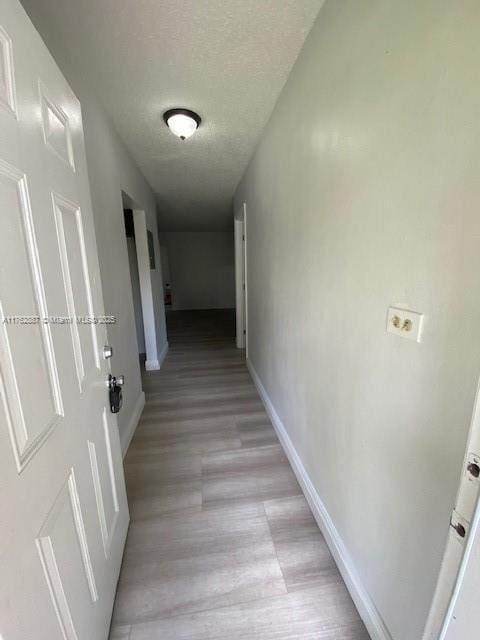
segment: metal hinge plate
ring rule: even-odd
[[[478,484],[480,484],[480,457],[476,453],[470,452],[468,455],[466,469],[466,474],[468,481]]]
[[[453,510],[450,525],[453,534],[458,541],[464,546],[469,531],[470,523],[466,520],[455,510]]]

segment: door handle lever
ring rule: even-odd
[[[124,385],[125,380],[123,375],[116,377],[110,374],[108,378],[110,408],[112,413],[118,413],[122,407],[123,401],[123,394],[122,389]]]

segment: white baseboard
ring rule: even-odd
[[[120,439],[121,441],[122,456],[125,457],[127,451],[137,426],[145,404],[145,393],[142,391],[138,398],[133,411],[128,427],[123,435]]]
[[[300,458],[261,381],[251,361],[247,359],[247,366],[270,419],[297,478],[319,527],[322,532],[357,609],[370,635],[373,640],[393,640],[374,604],[362,583],[347,549],[336,528],[325,506],[317,492]]]
[[[169,346],[167,341],[163,347],[157,359],[151,360],[145,360],[145,370],[150,371],[159,370],[161,367],[168,351]]]

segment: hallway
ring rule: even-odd
[[[274,432],[244,363],[244,353],[234,348],[234,315],[229,311],[169,313],[169,354],[160,372],[144,374],[146,406],[125,461],[131,523],[118,587],[110,640],[210,640],[219,639],[284,640],[288,639],[364,640],[368,637]]]

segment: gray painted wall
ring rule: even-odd
[[[288,81],[236,195],[236,211],[247,201],[249,356],[337,528],[368,591],[395,640],[419,640],[434,591],[458,484],[480,366],[480,229],[479,130],[480,6],[477,0],[445,1],[327,0]],[[427,316],[421,345],[385,333],[387,306],[401,302]]]
[[[129,195],[139,209],[145,209],[148,229],[152,230],[156,242],[155,251],[158,259],[160,252],[157,237],[156,207],[153,192],[132,160],[128,152],[113,128],[109,119],[89,88],[88,82],[77,69],[75,62],[75,52],[63,41],[61,31],[52,28],[48,13],[42,10],[40,4],[24,0],[24,5],[33,22],[81,103],[87,160],[103,291],[106,314],[117,316],[117,323],[107,326],[108,338],[114,350],[112,369],[115,374],[125,374],[124,401],[122,410],[118,415],[118,424],[123,448],[127,444],[132,418],[142,390],[135,327],[135,322],[129,271],[128,255],[123,216],[122,190]],[[154,303],[156,313],[157,349],[161,351],[166,342],[166,332],[163,301],[160,260],[157,260],[157,269],[151,272]]]
[[[173,310],[193,309],[233,308],[235,304],[234,261],[234,241],[233,230],[228,232],[161,232],[162,245],[167,246],[173,306]]]

